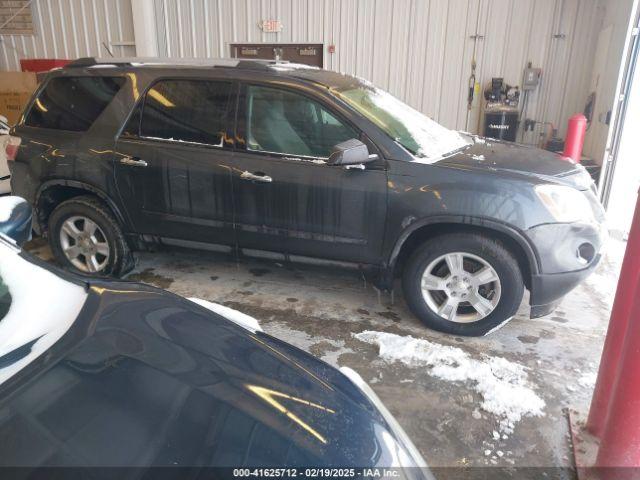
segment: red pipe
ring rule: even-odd
[[[637,477],[637,467],[640,467],[640,381],[638,381],[638,372],[640,368],[640,306],[640,284],[638,280],[640,272],[636,272],[636,285],[634,297],[633,307],[630,313],[629,326],[625,340],[613,393],[596,461],[596,467],[636,467],[625,478]],[[619,479],[624,477],[612,475]]]
[[[631,313],[634,302],[640,302],[636,292],[640,281],[638,277],[640,270],[640,195],[637,202],[622,266],[601,359],[597,380],[595,387],[586,428],[597,437],[601,436],[605,427],[614,385],[615,378],[620,371],[619,367],[625,336],[631,337],[640,342],[640,337],[637,330],[640,326],[640,321],[636,318],[636,331],[629,329]],[[634,425],[640,432],[640,423]],[[638,368],[633,375],[637,377]]]
[[[568,124],[563,157],[573,160],[574,163],[580,163],[586,130],[587,120],[583,114],[576,114],[569,119]]]

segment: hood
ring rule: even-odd
[[[587,171],[581,166],[565,160],[558,154],[526,145],[479,137],[471,137],[472,144],[464,149],[435,163],[435,165],[448,167],[517,175],[532,178],[546,182],[559,183],[583,190],[590,189],[593,182]]]
[[[402,437],[368,398],[351,380],[337,370],[289,344],[258,331],[252,332],[192,302],[164,291],[136,284],[104,281],[91,283],[90,294],[84,309],[64,339],[53,347],[48,358],[52,365],[33,383],[33,391],[24,393],[39,404],[38,411],[56,418],[64,411],[67,418],[60,426],[64,431],[66,450],[78,453],[68,464],[122,466],[170,465],[205,466],[294,466],[353,467],[394,465],[400,457],[404,466],[413,466]],[[62,394],[57,377],[65,381]],[[88,406],[69,410],[69,405]],[[83,443],[81,438],[91,438],[91,442]],[[427,473],[414,478],[427,478]]]

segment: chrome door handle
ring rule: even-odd
[[[251,173],[247,171],[245,171],[239,176],[242,180],[262,182],[266,183],[270,183],[273,181],[272,177],[262,174],[257,174]]]
[[[119,159],[119,163],[125,165],[143,167],[148,167],[148,163],[144,160],[134,158],[132,157],[127,156]]]

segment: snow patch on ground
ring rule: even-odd
[[[258,331],[263,331],[259,323],[255,318],[238,311],[222,305],[198,298],[189,298],[189,300],[211,311],[220,315],[246,329],[254,333]]]
[[[610,309],[613,304],[613,299],[614,301],[617,285],[617,278],[613,278],[609,275],[597,271],[588,276],[585,281],[591,288],[599,293],[600,298],[605,301]]]
[[[409,336],[401,336],[385,332],[366,331],[353,335],[359,340],[379,347],[381,357],[388,362],[399,361],[411,367],[430,367],[428,374],[444,380],[458,382],[471,382],[473,387],[483,398],[481,408],[497,417],[500,432],[509,434],[513,431],[514,425],[525,417],[535,417],[544,416],[545,402],[536,394],[523,366],[500,357],[492,357],[484,354],[481,360],[473,358],[459,348],[441,345]]]
[[[0,222],[8,221],[12,213],[16,206],[26,201],[20,197],[16,196],[8,196],[0,198]]]
[[[598,293],[598,296],[605,301],[607,305],[611,308],[615,297],[621,266],[625,253],[627,242],[613,238],[609,238],[604,253],[604,261],[598,266],[597,270],[586,278],[585,283]]]
[[[584,374],[579,377],[578,382],[579,385],[586,388],[593,388],[595,385],[597,377],[597,372],[593,371],[595,372],[589,372]]]
[[[499,330],[503,327],[513,319],[513,317],[510,317],[508,318],[484,334],[483,336],[487,336]]]
[[[342,355],[346,353],[353,353],[352,349],[346,346],[346,343],[342,340],[337,340],[326,338],[319,339],[317,336],[308,334],[307,332],[292,329],[289,325],[279,322],[270,322],[265,325],[268,334],[278,338],[285,339],[288,343],[313,354],[317,357],[329,364],[337,368],[341,367],[339,360]]]
[[[330,341],[330,347],[325,353],[321,355],[320,359],[333,366],[339,367],[339,360],[340,356],[344,353],[353,352],[350,348],[346,347],[345,342],[341,340]]]

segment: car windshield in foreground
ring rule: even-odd
[[[446,128],[420,112],[412,108],[390,94],[369,84],[361,84],[356,87],[350,87],[339,90],[333,90],[333,94],[347,103],[375,124],[398,143],[418,158],[434,161],[467,146],[471,143],[457,132]]]
[[[87,294],[84,288],[66,281],[52,273],[22,258],[16,248],[6,243],[0,237],[0,385],[10,378],[54,345],[71,327],[85,302]]]

